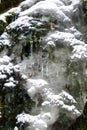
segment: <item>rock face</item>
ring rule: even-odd
[[[69,130],[87,130],[87,102],[86,102],[83,112],[81,115],[82,116],[80,116],[76,119],[75,123],[74,123],[70,126]]]
[[[85,111],[83,111],[86,100],[87,90],[87,42],[86,44],[87,38],[86,29],[87,27],[84,20],[84,14],[81,0],[43,0],[24,0],[19,6],[8,11],[0,16],[0,58],[0,91],[1,89],[0,98],[0,121],[2,122],[4,116],[4,123],[0,127],[5,130],[13,129],[16,130],[59,130],[66,130],[70,127],[71,130],[73,126],[69,127],[77,119],[78,120],[82,112],[85,113]],[[19,71],[17,74],[15,71],[14,66],[19,66]],[[14,105],[18,111],[12,110]],[[12,112],[15,114],[12,117]],[[16,96],[18,99],[14,100]],[[5,113],[3,111],[5,107]],[[85,118],[82,116],[83,120]],[[12,124],[11,126],[8,124]]]

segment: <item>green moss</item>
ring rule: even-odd
[[[5,22],[2,20],[0,20],[0,35],[3,33],[7,25],[11,23],[14,19],[15,18],[15,14],[16,13],[13,12],[9,13],[6,17],[6,22]]]
[[[7,25],[7,23],[2,20],[0,20],[0,35],[3,33]]]
[[[6,16],[6,20],[7,24],[10,24],[15,18],[15,14],[16,13],[12,12],[10,13]]]
[[[86,126],[79,126],[81,127],[77,128],[77,130],[87,130]]]
[[[86,14],[87,12],[87,0],[83,0],[83,10]]]
[[[83,0],[83,5],[82,3],[84,15],[85,22],[87,23],[87,0]]]
[[[9,24],[9,28],[6,28],[6,32],[8,33],[11,43],[11,45],[8,51],[8,55],[11,55],[13,51],[13,53],[15,53],[15,49],[14,48],[20,44],[20,45],[22,49],[22,51],[20,51],[20,54],[18,54],[21,58],[22,60],[24,55],[25,56],[28,57],[30,55],[31,51],[31,43],[32,45],[32,52],[39,52],[37,51],[41,49],[41,38],[42,38],[49,32],[50,28],[50,24],[48,22],[44,21],[45,22],[41,21],[39,20],[41,19],[32,18],[34,19],[28,22],[30,22],[30,26],[28,27],[26,27],[26,25],[22,27],[18,26],[14,27],[16,28],[11,28]],[[21,35],[24,36],[22,39]],[[16,49],[16,53],[17,55],[17,51]],[[12,18],[14,15],[13,13]],[[37,23],[39,22],[40,24]],[[25,36],[25,41],[24,39]]]

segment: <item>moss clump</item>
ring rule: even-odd
[[[0,23],[0,35],[3,33],[7,25],[9,25],[13,20],[14,22],[15,16],[16,14],[14,12],[10,12],[9,14],[4,17],[6,17],[5,20],[7,21],[3,21],[1,18]]]
[[[83,10],[86,14],[87,12],[87,0],[83,0]]]
[[[0,20],[0,35],[3,33],[7,25],[7,23],[2,20]]]
[[[15,15],[17,15],[13,12],[10,12],[6,17],[6,19],[7,25],[11,23],[11,22],[15,20]]]

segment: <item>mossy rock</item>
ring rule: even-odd
[[[30,21],[26,21],[30,23],[30,26],[28,26],[24,25],[23,27],[20,25],[15,26],[15,28],[12,28],[11,25],[12,24],[8,25],[7,29],[6,27],[6,31],[9,36],[11,42],[11,46],[9,47],[12,49],[8,49],[8,54],[11,55],[13,53],[15,53],[15,47],[20,45],[22,49],[23,50],[19,52],[21,53],[17,55],[20,55],[21,59],[23,59],[23,55],[27,57],[30,55],[31,51],[31,43],[32,45],[32,52],[38,52],[39,49],[41,49],[41,41],[42,43],[41,39],[48,33],[50,29],[50,25],[49,22],[43,21],[45,22],[41,21],[39,20],[41,19],[32,18],[34,19]],[[40,24],[37,23],[39,22]],[[16,52],[17,54],[17,49]]]
[[[87,23],[87,0],[83,0],[83,5],[82,3],[84,15],[85,22]]]
[[[9,14],[4,17],[6,17],[5,20],[7,21],[3,21],[1,18],[0,23],[0,35],[4,32],[7,25],[9,25],[13,20],[14,22],[15,16],[16,14],[14,12],[10,12]]]
[[[83,0],[83,10],[86,14],[87,12],[87,0]]]
[[[15,12],[10,12],[6,17],[6,19],[7,25],[11,23],[11,22],[15,20],[15,14],[16,16]]]
[[[0,35],[3,33],[7,25],[7,23],[2,20],[0,20]]]
[[[83,112],[81,115],[82,116],[79,116],[76,120],[69,128],[69,130],[87,130],[87,103],[86,101]]]
[[[87,95],[87,86],[86,88],[87,84],[87,74],[85,73],[86,67],[86,59],[80,60],[82,59],[74,60],[75,61],[68,59],[67,63],[65,64],[66,66],[65,76],[67,83],[66,82],[66,87],[65,87],[74,98],[75,96],[76,101],[78,102],[78,106],[76,106],[80,109],[83,109],[84,101],[84,96]]]

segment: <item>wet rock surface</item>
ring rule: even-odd
[[[68,130],[87,130],[87,102],[86,102],[83,112],[81,115],[81,116],[78,117],[74,123],[70,126]]]

